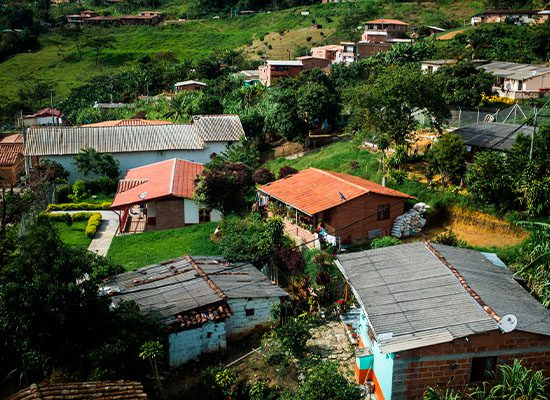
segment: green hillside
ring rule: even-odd
[[[91,80],[95,76],[115,71],[121,67],[144,56],[162,52],[173,52],[180,61],[194,61],[225,50],[244,48],[251,49],[253,44],[271,32],[287,32],[310,27],[312,19],[323,25],[323,39],[314,44],[340,40],[337,30],[340,19],[349,12],[350,3],[335,3],[306,7],[311,13],[307,16],[301,16],[300,12],[304,7],[232,18],[200,20],[163,26],[145,27],[130,26],[101,28],[99,37],[108,38],[113,47],[104,51],[97,66],[92,49],[83,49],[83,61],[79,58],[74,44],[62,40],[56,32],[40,37],[42,48],[35,52],[18,54],[0,64],[0,84],[4,89],[4,95],[7,100],[14,99],[20,87],[37,80],[47,82],[53,86],[57,99],[63,99],[71,89]],[[462,0],[439,3],[401,3],[369,1],[354,3],[354,11],[368,18],[380,16],[402,19],[417,25],[441,25],[446,21],[453,21],[457,24],[482,8],[481,1],[467,1]],[[179,5],[170,1],[158,9],[176,18],[186,11],[185,1]],[[292,40],[293,34],[281,36],[281,48],[292,47],[290,43],[285,47],[284,40]],[[60,41],[67,61],[63,61],[59,48],[54,45],[53,41]],[[375,10],[376,15],[368,15],[366,10]]]

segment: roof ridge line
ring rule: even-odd
[[[185,258],[197,272],[201,278],[203,278],[207,284],[211,287],[222,300],[226,300],[227,296],[220,287],[215,284],[211,279],[198,265],[195,261],[190,255],[186,255]]]
[[[169,193],[172,194],[173,194],[174,181],[175,177],[175,173],[177,165],[177,158],[173,158],[173,164],[171,176],[170,186]]]
[[[495,311],[473,290],[462,276],[458,270],[450,264],[442,254],[432,246],[432,244],[425,240],[422,240],[422,243],[428,251],[434,255],[455,277],[468,294],[471,297],[477,302],[488,315],[498,323],[502,320]]]
[[[328,171],[320,169],[314,167],[310,167],[313,169],[323,173],[339,180],[340,181],[358,188],[361,190],[365,191],[365,193],[368,193],[372,191],[359,185],[352,182],[350,182],[338,176],[333,174],[334,171]]]

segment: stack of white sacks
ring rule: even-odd
[[[423,215],[426,209],[429,208],[429,205],[422,203],[417,203],[409,210],[405,213],[397,217],[394,222],[391,233],[392,236],[399,238],[408,236],[413,235],[419,232],[426,225],[426,220]]]

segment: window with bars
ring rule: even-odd
[[[378,220],[386,220],[390,218],[390,206],[389,204],[385,204],[383,205],[379,205],[378,208]]]

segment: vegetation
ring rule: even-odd
[[[465,166],[464,160],[466,152],[466,148],[463,139],[457,134],[451,133],[447,133],[438,138],[429,150],[427,157],[430,164],[430,170],[432,174],[436,173],[440,175],[444,182],[459,183],[464,172]]]
[[[210,241],[210,237],[216,228],[217,223],[204,223],[177,229],[158,231],[150,231],[139,234],[119,236],[114,237],[108,252],[107,258],[118,264],[122,265],[128,270],[133,270],[151,264],[185,255],[200,255],[204,256],[221,254],[218,245]]]
[[[371,249],[375,249],[380,248],[392,246],[396,245],[401,244],[400,240],[392,236],[386,236],[381,238],[377,238],[372,241],[370,245]]]
[[[84,210],[105,210],[110,208],[111,202],[91,203],[72,203],[48,204],[46,211],[50,212],[51,211],[70,211],[77,210],[75,211]]]
[[[85,250],[90,246],[91,240],[85,233],[87,225],[87,221],[76,221],[69,225],[65,222],[53,222],[52,225],[58,233],[61,241],[67,246],[72,247],[79,248]]]
[[[95,213],[89,218],[85,231],[85,233],[88,238],[93,238],[95,235],[101,223],[102,217],[101,213]]]

